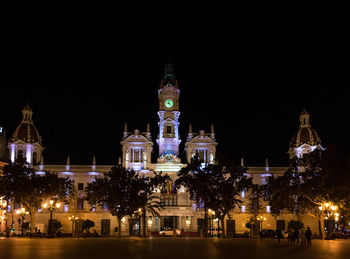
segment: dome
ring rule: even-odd
[[[311,126],[309,122],[309,117],[310,117],[309,113],[304,110],[303,111],[300,115],[300,123],[299,128],[293,136],[291,140],[290,145],[292,147],[298,147],[304,144],[308,144],[312,146],[316,145],[321,144],[321,140],[315,130],[311,128]]]
[[[321,141],[315,130],[310,127],[302,127],[304,128],[299,128],[293,136],[291,140],[290,146],[293,147],[298,147],[306,143],[312,146],[317,145],[321,143]]]
[[[21,140],[22,140],[27,143],[30,143],[41,142],[41,138],[38,132],[38,131],[34,125],[32,119],[32,112],[31,108],[27,105],[22,111],[23,117],[21,122],[17,128],[16,129],[12,137],[12,141]]]

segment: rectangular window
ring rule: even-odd
[[[69,205],[64,205],[64,212],[68,212],[69,210]]]
[[[134,162],[140,162],[140,156],[139,158],[140,154],[140,150],[139,149],[135,149],[134,152]]]
[[[241,211],[242,213],[246,212],[246,206],[241,206]]]
[[[172,126],[166,126],[166,133],[168,134],[172,134]]]
[[[269,213],[271,212],[270,208],[272,208],[270,206],[266,206],[266,212]]]
[[[83,190],[84,188],[84,184],[82,183],[78,183],[78,190]]]

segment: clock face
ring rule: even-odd
[[[173,101],[171,99],[167,99],[166,101],[165,99],[165,105],[167,108],[171,108],[173,105]]]

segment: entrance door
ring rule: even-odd
[[[140,220],[138,219],[130,219],[130,221],[128,222],[130,222],[129,226],[130,226],[129,230],[129,234],[132,236],[139,236],[140,234]]]
[[[231,236],[231,237],[234,236],[235,232],[235,220],[227,220],[226,223],[226,232],[228,237]]]
[[[110,236],[110,220],[108,219],[102,219],[101,222],[101,236]]]
[[[167,217],[163,217],[162,224],[163,222],[163,228],[177,228],[177,217],[175,216],[171,216]]]

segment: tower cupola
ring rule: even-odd
[[[42,146],[42,140],[37,129],[34,124],[32,117],[33,113],[31,107],[27,104],[22,111],[22,118],[21,122],[18,126],[13,134],[8,146],[9,147],[10,157],[11,162],[13,162],[18,158],[22,158],[26,160],[30,165],[34,165],[38,164],[41,160],[42,152],[44,148]]]
[[[311,152],[316,148],[321,148],[321,139],[313,128],[311,128],[310,119],[310,115],[304,108],[299,117],[299,121],[300,121],[298,130],[294,134],[290,142],[290,148],[288,152],[291,158],[295,156],[301,158],[303,154]]]

